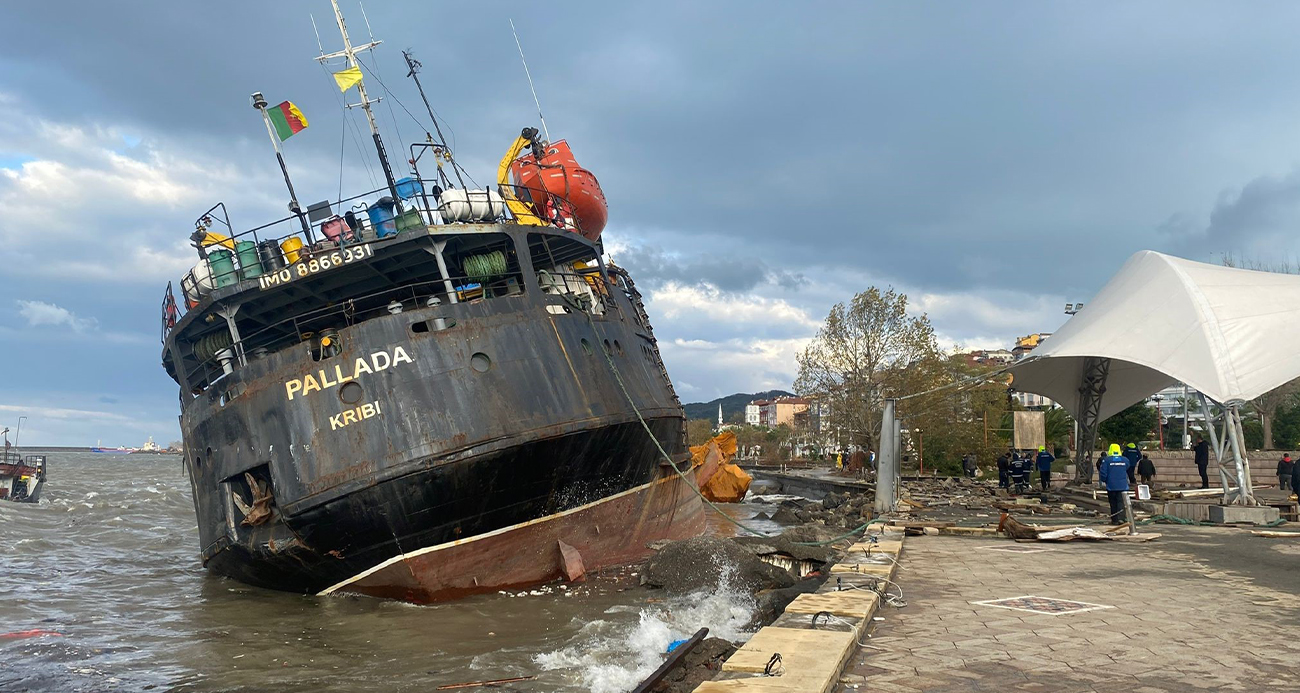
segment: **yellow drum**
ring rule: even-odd
[[[301,255],[301,251],[304,245],[302,239],[295,237],[290,237],[283,241],[280,245],[287,263],[291,265],[299,261]]]

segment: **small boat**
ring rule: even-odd
[[[28,455],[24,457],[18,452],[7,449],[0,454],[0,500],[34,503],[38,502],[46,477],[46,457],[42,455]]]
[[[100,447],[97,442],[97,446],[90,448],[91,453],[116,454],[129,454],[139,451],[134,448],[128,448],[123,446],[119,446],[115,448],[108,448]]]

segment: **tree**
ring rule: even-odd
[[[716,422],[706,419],[693,419],[687,421],[687,437],[688,445],[693,446],[703,444],[715,436],[713,428]]]
[[[872,287],[856,295],[848,304],[838,303],[833,307],[812,342],[797,358],[800,367],[794,388],[802,394],[816,397],[829,405],[828,425],[846,433],[850,443],[878,450],[881,405],[886,396],[921,392],[944,377],[943,359],[927,316],[908,315],[906,296],[890,288],[885,291]]]
[[[1281,407],[1294,399],[1300,386],[1300,378],[1284,384],[1251,401],[1250,404],[1258,416],[1262,432],[1262,449],[1272,449],[1275,443],[1273,425],[1278,411]]]
[[[1146,406],[1145,402],[1139,402],[1101,422],[1097,433],[1105,445],[1136,443],[1151,439],[1158,421],[1158,415],[1155,408]]]

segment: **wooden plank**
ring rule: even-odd
[[[1252,531],[1251,535],[1270,538],[1300,538],[1300,532],[1267,531]]]
[[[680,660],[697,646],[708,634],[708,628],[701,628],[687,641],[670,652],[662,665],[631,692],[634,693],[646,693],[658,684],[678,665]]]

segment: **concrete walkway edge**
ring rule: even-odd
[[[850,547],[843,559],[829,568],[829,578],[816,593],[799,595],[774,623],[761,629],[725,662],[718,677],[697,687],[695,693],[730,693],[750,691],[802,693],[829,693],[835,689],[846,665],[869,630],[879,606],[880,596],[870,587],[894,578],[903,546],[903,532],[886,526],[881,534],[864,536],[862,541]],[[776,653],[780,655],[779,663],[773,665],[773,676],[764,673]]]

